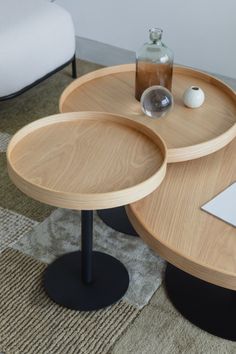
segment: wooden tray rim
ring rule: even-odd
[[[84,111],[86,112],[72,112],[63,114],[61,113],[36,120],[20,129],[11,139],[7,151],[7,158],[8,172],[10,177],[16,186],[23,192],[34,199],[47,204],[63,208],[83,210],[91,210],[102,209],[124,205],[141,199],[156,189],[165,177],[167,162],[167,150],[166,145],[162,138],[150,128],[138,122],[133,121],[126,117],[121,115],[105,112]],[[125,189],[104,193],[78,193],[66,192],[55,190],[39,185],[28,180],[19,173],[11,162],[11,154],[16,145],[26,136],[30,133],[46,126],[53,124],[71,121],[82,120],[110,120],[137,130],[145,135],[157,145],[161,152],[163,157],[162,164],[156,172],[147,179],[131,187],[123,188]]]
[[[209,140],[201,143],[179,148],[171,148],[167,149],[168,153],[168,163],[171,163],[185,161],[205,156],[222,148],[232,141],[236,136],[236,121],[228,130]],[[123,72],[135,71],[135,64],[123,64],[99,69],[84,75],[74,81],[66,87],[61,96],[59,102],[59,108],[60,112],[63,112],[63,105],[68,96],[76,89],[90,81],[106,76]],[[174,73],[180,74],[183,73],[203,80],[224,90],[235,102],[236,107],[236,93],[232,88],[221,80],[204,72],[186,66],[174,65]]]

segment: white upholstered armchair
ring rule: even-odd
[[[0,100],[8,99],[20,94],[69,64],[72,63],[72,75],[76,78],[75,45],[75,36],[73,23],[70,14],[64,9],[54,3],[43,0],[0,0]]]

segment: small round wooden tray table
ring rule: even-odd
[[[18,188],[27,195],[41,202],[58,207],[71,209],[82,210],[82,251],[67,254],[59,258],[47,268],[44,277],[44,286],[49,296],[57,303],[76,310],[94,310],[110,305],[121,298],[126,291],[129,283],[129,277],[126,268],[116,259],[106,254],[92,251],[92,240],[93,210],[106,208],[117,207],[139,200],[155,190],[161,184],[166,172],[167,156],[165,143],[155,132],[139,123],[118,115],[98,112],[77,112],[55,115],[38,120],[24,127],[13,136],[8,147],[7,155],[9,176]]]

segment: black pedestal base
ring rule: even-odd
[[[169,264],[168,265],[166,271],[166,277],[165,282],[168,295],[171,301],[178,311],[191,322],[202,329],[216,336],[229,340],[236,341],[236,330],[235,326],[236,314],[236,291],[225,289],[221,287],[208,283],[192,276],[184,272]]]
[[[137,232],[135,230],[131,224],[126,213],[125,208],[126,207],[119,207],[115,208],[101,210],[98,210],[97,212],[102,221],[107,225],[113,229],[119,232],[130,235],[134,236],[138,236]]]
[[[120,299],[125,293],[129,284],[129,276],[127,270],[120,261],[109,255],[98,252],[92,252],[92,271],[93,277],[91,283],[87,284],[84,283],[81,278],[81,252],[79,251],[63,255],[47,267],[44,276],[44,284],[45,290],[48,295],[53,301],[70,309],[76,310],[87,311],[96,310],[111,305]]]

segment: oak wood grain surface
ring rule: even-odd
[[[74,112],[76,113],[61,114],[38,120],[28,125],[15,134],[9,145],[7,154],[9,174],[15,184],[24,192],[35,199],[50,204],[61,207],[77,209],[95,209],[119,206],[139,199],[151,192],[159,185],[164,177],[166,168],[166,148],[164,142],[151,130],[126,118],[112,114],[91,112]]]
[[[184,271],[209,282],[223,287],[236,290],[236,228],[213,216],[201,210],[201,206],[222,191],[236,180],[236,138],[227,147],[213,154],[196,160],[174,164],[169,164],[165,179],[160,187],[150,195],[142,200],[132,204],[126,208],[130,219],[135,228],[143,239],[160,255],[168,261]]]
[[[203,156],[216,151],[225,146],[236,136],[236,94],[232,89],[220,80],[202,72],[188,68],[175,66],[173,76],[173,82],[172,86],[175,104],[173,110],[169,115],[159,119],[153,120],[145,116],[141,110],[140,103],[134,98],[135,67],[132,63],[126,65],[116,66],[98,70],[83,76],[69,85],[63,93],[60,100],[60,111],[63,112],[92,110],[112,112],[125,115],[136,121],[141,122],[150,127],[163,137],[167,145],[168,151],[168,162],[176,162],[189,160]],[[193,85],[201,87],[205,93],[206,98],[203,106],[197,109],[192,109],[185,107],[182,100],[182,96],[186,88]]]

